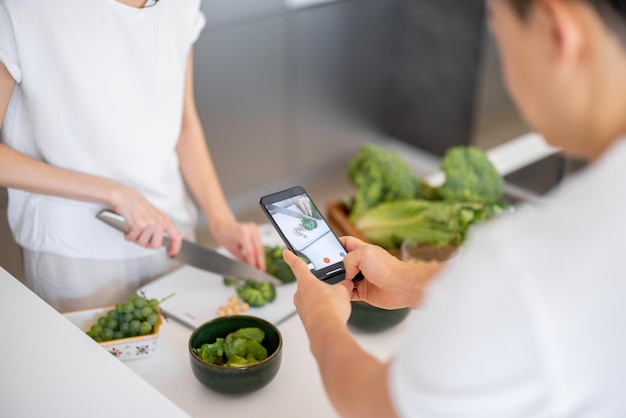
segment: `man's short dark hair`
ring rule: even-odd
[[[570,1],[577,1],[586,3],[595,9],[609,28],[615,32],[626,46],[626,0],[567,0]],[[514,9],[523,20],[529,15],[534,3],[534,0],[508,0]]]

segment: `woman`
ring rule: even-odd
[[[9,188],[8,220],[15,239],[24,249],[25,278],[31,289],[60,311],[116,303],[143,284],[173,267],[170,258],[179,251],[183,237],[192,238],[197,216],[189,191],[208,219],[212,235],[236,257],[264,270],[263,250],[255,224],[237,222],[224,197],[208,151],[193,97],[192,47],[205,23],[199,0],[118,0],[84,2],[80,0],[0,0],[0,120],[2,124],[0,151],[0,186]],[[94,214],[106,207],[123,216],[131,226],[125,242],[117,231],[97,220]],[[165,232],[173,242],[167,252],[160,250]]]

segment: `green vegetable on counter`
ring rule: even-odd
[[[240,299],[252,307],[260,307],[272,302],[273,302],[276,296],[276,290],[274,284],[267,282],[258,282],[251,279],[244,279],[228,277],[224,277],[224,284],[227,286],[236,286],[236,292]]]
[[[194,348],[193,351],[205,362],[211,364],[228,367],[241,367],[255,364],[267,358],[267,351],[261,343],[265,337],[264,331],[259,328],[253,327],[249,327],[240,329],[227,335],[226,338],[217,338],[214,343],[205,343],[199,348]]]
[[[302,218],[301,220],[301,224],[303,228],[309,231],[311,231],[317,228],[317,223],[315,219],[309,218]]]
[[[284,283],[290,283],[295,281],[296,279],[291,269],[284,261],[282,255],[283,251],[283,247],[278,246],[274,247],[265,246],[265,258],[267,270],[267,273],[275,277],[276,277]]]
[[[458,246],[464,242],[469,227],[476,222],[487,220],[506,211],[511,206],[501,201],[504,190],[504,180],[489,160],[485,152],[478,148],[470,146],[451,147],[442,158],[441,169],[445,175],[445,182],[439,187],[430,185],[413,174],[406,163],[397,154],[366,143],[349,163],[348,177],[356,189],[349,216],[350,220],[368,241],[388,249],[398,248],[406,237],[417,237],[425,244]]]
[[[459,146],[448,149],[441,163],[441,168],[445,175],[445,183],[436,190],[442,199],[463,202],[493,203],[501,200],[504,190],[504,180],[482,150],[476,147],[468,146]]]
[[[419,181],[413,173],[407,162],[400,158],[397,154],[373,144],[367,144],[362,146],[355,156],[350,160],[348,167],[348,178],[356,190],[349,217],[352,222],[356,222],[364,213],[384,202],[406,200],[416,198],[419,194]]]
[[[274,285],[268,282],[259,283],[255,281],[247,280],[244,284],[237,286],[236,291],[238,296],[252,307],[260,307],[272,302],[273,302],[276,296],[276,291]]]
[[[226,277],[222,280],[225,286],[236,287],[237,294],[241,300],[247,303],[252,307],[260,307],[272,302],[276,296],[275,286],[270,283],[261,283],[248,279]],[[279,279],[284,283],[288,283],[295,282],[296,279],[290,267],[284,261],[282,257],[283,247],[277,246],[264,246],[267,273]],[[309,260],[301,256],[305,262],[309,263]]]
[[[508,205],[503,203],[481,203],[463,202],[431,201],[414,199],[402,201],[384,203],[365,213],[355,225],[363,234],[367,240],[386,249],[398,248],[404,239],[411,237],[416,237],[422,242],[441,246],[446,245],[458,246],[464,242],[469,227],[476,222],[486,220],[507,210]]]

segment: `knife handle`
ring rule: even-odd
[[[96,214],[96,217],[111,226],[126,234],[130,231],[130,227],[123,217],[111,211],[105,209]],[[169,249],[171,242],[170,238],[164,233],[163,240],[163,246]]]
[[[99,219],[122,232],[127,233],[131,230],[129,226],[123,217],[111,211],[107,210],[102,210],[95,216]]]

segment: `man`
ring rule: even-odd
[[[626,397],[622,396],[626,381],[626,268],[623,239],[626,233],[626,190],[623,185],[626,174],[626,0],[491,0],[489,4],[492,30],[497,40],[509,90],[528,122],[551,142],[571,155],[591,159],[591,166],[547,198],[544,206],[524,210],[475,229],[466,243],[462,256],[452,262],[431,282],[421,305],[421,293],[431,277],[423,266],[404,264],[381,249],[348,237],[343,241],[349,252],[345,259],[348,278],[360,270],[367,280],[329,286],[315,279],[299,259],[286,250],[284,257],[299,278],[295,300],[331,401],[342,416],[365,417],[626,417]],[[401,353],[387,365],[380,362],[357,345],[346,327],[351,299],[362,299],[385,308],[420,305]]]

